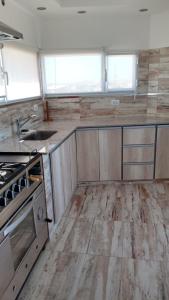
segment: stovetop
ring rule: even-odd
[[[39,154],[25,155],[9,155],[1,153],[0,154],[0,214],[4,208],[12,202],[26,187],[27,190],[32,183],[31,175],[33,175],[33,168],[32,166],[31,168],[31,173],[29,174],[28,170],[30,165],[35,161],[35,163],[38,159]],[[36,171],[40,167],[36,166]]]
[[[24,169],[26,165],[25,163],[14,163],[0,162],[0,189],[4,186],[9,182],[23,170],[25,170]]]

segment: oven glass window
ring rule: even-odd
[[[22,222],[20,222],[16,228],[10,233],[10,239],[13,257],[14,265],[15,271],[32,244],[36,237],[36,231],[35,227],[34,218],[33,209],[32,209]]]

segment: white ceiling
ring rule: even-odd
[[[169,10],[169,0],[28,0],[12,0],[20,6],[27,10],[33,14],[38,15],[44,16],[42,17],[48,16],[47,17],[51,16],[67,14],[76,14],[78,10],[86,9],[88,13],[104,13],[127,14],[138,14],[139,9],[144,8],[149,8],[149,14],[159,13],[164,11]],[[47,7],[47,11],[37,11],[36,8],[42,6]]]

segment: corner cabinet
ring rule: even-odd
[[[76,134],[77,150],[77,160],[78,180],[79,182],[98,181],[99,181],[99,130],[97,129],[92,129],[88,128],[90,129],[85,129],[77,130]]]
[[[157,135],[156,154],[156,165],[155,178],[158,179],[168,179],[169,177],[169,155],[168,151],[169,147],[169,125],[162,125],[157,127]]]
[[[122,130],[121,128],[113,127],[115,128],[103,129],[99,129],[99,145],[100,165],[100,179],[101,181],[112,180],[121,180],[121,170],[122,150]]]

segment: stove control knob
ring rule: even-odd
[[[14,195],[14,194],[12,190],[6,190],[4,194],[4,195],[6,199],[6,204],[8,204],[12,199],[13,201]]]
[[[12,191],[14,192],[14,196],[16,196],[20,191],[20,186],[16,183],[15,182],[12,186]]]
[[[21,177],[18,182],[21,188],[22,189],[27,186],[27,179],[25,177]]]
[[[5,207],[5,198],[2,196],[0,196],[0,205],[1,207]]]

